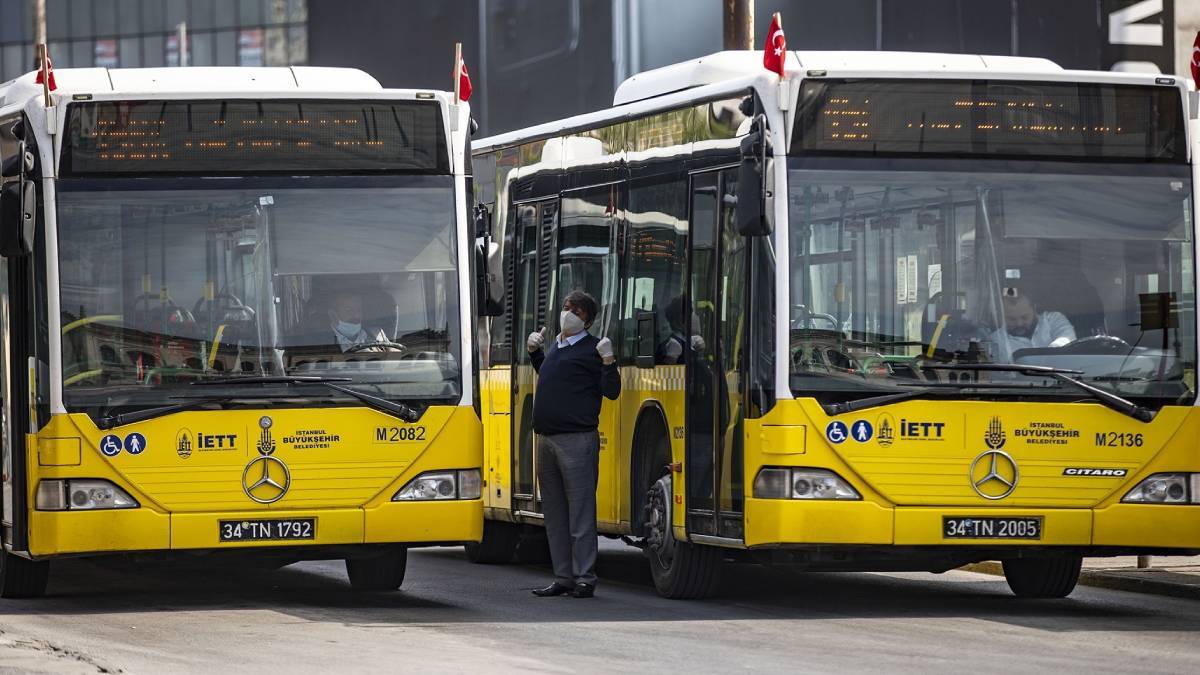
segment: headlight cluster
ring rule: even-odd
[[[1200,473],[1155,473],[1140,482],[1121,500],[1125,503],[1161,504],[1200,504]]]
[[[762,467],[755,479],[753,485],[754,498],[771,499],[844,500],[858,500],[862,497],[851,485],[835,473],[824,469],[776,467]]]
[[[412,479],[392,497],[392,501],[466,500],[477,499],[481,497],[481,475],[479,469],[460,470],[432,471],[423,473]]]
[[[36,495],[36,509],[47,511],[88,510],[99,510],[137,508],[139,505],[133,497],[110,481],[99,479],[64,479],[62,480],[44,480],[39,483]]]

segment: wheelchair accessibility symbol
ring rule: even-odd
[[[829,441],[834,444],[841,444],[849,437],[848,429],[845,423],[836,420],[829,423],[826,428],[826,435]]]
[[[118,436],[110,434],[103,437],[99,444],[99,449],[105,456],[114,457],[120,453],[122,448],[122,441]]]

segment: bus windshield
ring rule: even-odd
[[[891,161],[883,172],[878,160],[793,160],[789,173],[791,300],[789,363],[794,394],[834,403],[938,384],[940,393],[973,398],[1079,398],[1078,390],[1037,374],[972,368],[973,364],[997,363],[1057,367],[1092,385],[1154,407],[1193,400],[1196,353],[1192,199],[1189,167],[952,160]]]
[[[69,179],[60,181],[58,205],[64,403],[72,411],[160,405],[193,396],[245,396],[247,388],[189,387],[197,381],[260,375],[317,375],[348,379],[347,383],[375,396],[413,401],[455,400],[461,395],[461,349],[452,178],[446,175],[343,178],[145,179]],[[330,397],[336,393],[317,387],[287,389],[287,396]]]

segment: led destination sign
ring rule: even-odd
[[[225,100],[78,102],[70,105],[63,165],[63,175],[199,174],[210,175],[415,172],[448,173],[448,157],[439,107],[433,101]]]
[[[1186,158],[1183,106],[1177,87],[1040,82],[903,80],[807,80],[800,93],[793,154],[964,155],[1183,162]]]

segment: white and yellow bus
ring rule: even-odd
[[[0,280],[3,404],[3,552],[0,556],[0,597],[42,595],[54,557],[143,552],[227,553],[281,564],[304,559],[345,559],[351,586],[373,589],[395,589],[403,582],[408,544],[461,544],[481,537],[481,424],[477,407],[468,163],[469,110],[445,92],[385,89],[360,70],[312,68],[210,68],[58,71],[48,98],[32,73],[0,86],[0,150],[3,160]]]
[[[620,86],[612,108],[475,142],[476,194],[494,213],[495,277],[504,281],[505,314],[492,320],[484,358],[485,534],[471,558],[498,563],[541,521],[530,419],[536,384],[523,344],[527,333],[554,324],[563,296],[575,287],[594,294],[602,307],[593,331],[617,344],[623,394],[601,410],[599,531],[644,547],[658,591],[668,597],[701,597],[714,591],[723,560],[754,560],[817,570],[946,570],[978,560],[999,559],[1014,593],[1031,597],[1065,597],[1076,584],[1083,556],[1200,552],[1200,414],[1196,414],[1196,96],[1182,79],[1144,74],[1066,71],[1041,59],[902,53],[789,53],[786,78],[763,70],[760,53],[731,51],[637,75]]]

